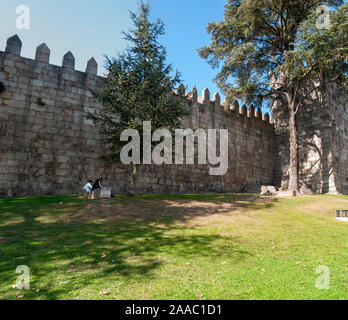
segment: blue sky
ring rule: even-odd
[[[61,65],[62,56],[71,49],[75,57],[77,70],[84,71],[87,60],[93,56],[99,64],[99,73],[104,74],[104,54],[112,56],[126,47],[126,43],[122,38],[121,30],[128,30],[131,25],[128,10],[136,11],[138,0],[62,0],[0,0],[0,50],[4,51],[7,38],[17,33],[23,42],[22,56],[34,59],[36,47],[45,41],[51,51],[51,64]],[[166,35],[161,39],[168,51],[168,60],[182,73],[185,85],[190,88],[196,85],[200,93],[207,86],[212,94],[218,90],[212,80],[217,72],[198,56],[197,49],[210,43],[205,28],[208,22],[222,20],[225,0],[204,1],[200,0],[151,0],[151,13],[152,19],[159,17],[163,20],[166,26]],[[15,23],[17,16],[15,11],[17,6],[25,4],[30,8],[30,30],[17,30]]]

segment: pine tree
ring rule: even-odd
[[[149,5],[141,2],[137,13],[130,12],[134,28],[124,33],[124,39],[128,41],[129,45],[125,51],[112,58],[107,57],[107,76],[102,90],[92,92],[102,105],[101,111],[88,115],[100,129],[109,151],[105,156],[106,159],[115,162],[120,162],[120,153],[126,142],[122,142],[120,138],[123,131],[127,129],[135,129],[140,133],[142,145],[143,121],[151,121],[152,131],[163,128],[172,132],[182,126],[181,119],[189,114],[188,109],[189,100],[183,85],[179,86],[180,90],[174,91],[181,82],[181,76],[178,71],[173,72],[172,65],[166,65],[166,50],[159,42],[159,37],[164,34],[164,23],[159,19],[154,23],[149,21]],[[137,165],[132,165],[130,169],[130,188],[134,193],[134,185],[137,169]]]
[[[205,59],[215,68],[222,66],[215,80],[226,96],[226,102],[228,106],[233,100],[238,99],[260,106],[271,99],[277,99],[283,101],[288,111],[289,140],[290,144],[289,191],[298,191],[299,187],[298,174],[298,137],[296,121],[296,115],[299,109],[314,90],[319,90],[331,81],[344,85],[347,81],[347,56],[348,44],[347,5],[343,5],[343,1],[335,0],[329,1],[307,0],[230,0],[226,3],[224,19],[217,23],[213,22],[208,25],[207,30],[211,37],[211,45],[199,49],[200,56]],[[328,15],[317,11],[323,5],[328,5],[334,12]],[[325,24],[325,19],[329,19],[330,23]]]

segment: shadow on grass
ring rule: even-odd
[[[17,199],[0,199],[0,272],[1,284],[0,294],[4,298],[15,298],[2,287],[8,285],[8,291],[18,275],[14,274],[18,265],[28,265],[32,275],[32,288],[40,287],[40,299],[58,299],[77,288],[82,288],[94,283],[100,289],[114,277],[123,281],[153,278],[153,271],[163,266],[167,260],[178,256],[189,261],[192,257],[227,258],[238,263],[251,254],[242,247],[239,237],[228,237],[217,234],[208,234],[196,229],[177,225],[178,220],[182,222],[193,217],[204,216],[214,213],[203,204],[199,205],[200,201],[217,204],[222,203],[232,204],[226,208],[222,207],[218,213],[230,212],[242,208],[257,210],[272,205],[275,200],[260,204],[254,201],[260,199],[254,196],[208,195],[152,196],[148,195],[131,198],[118,198],[111,201],[90,202],[82,199],[67,197],[56,197]],[[192,206],[182,209],[179,201],[199,201]],[[35,290],[25,294],[28,299],[35,298]],[[97,210],[103,203],[107,204],[105,211],[98,212]],[[115,213],[109,210],[114,207],[118,208]],[[86,210],[93,212],[86,215]],[[73,211],[72,219],[68,218]],[[73,271],[67,274],[68,269]]]
[[[278,200],[277,198],[265,197],[249,194],[213,194],[191,195],[182,194],[178,195],[140,195],[130,198],[126,198],[116,199],[108,203],[107,202],[102,205],[98,204],[93,207],[97,210],[100,218],[125,221],[150,222],[156,221],[164,223],[169,227],[178,223],[185,223],[197,218],[206,218],[217,215],[227,215],[230,217],[245,214],[247,210],[253,213],[273,207]]]

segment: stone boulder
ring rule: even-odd
[[[111,188],[103,187],[100,191],[100,198],[102,199],[106,199],[111,198]]]
[[[268,196],[272,196],[277,195],[278,191],[279,193],[279,188],[278,188],[274,186],[261,186],[261,195]]]

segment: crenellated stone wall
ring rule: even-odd
[[[100,158],[105,154],[105,148],[97,127],[86,118],[86,113],[101,107],[89,90],[103,87],[104,78],[97,75],[97,62],[92,58],[88,61],[85,72],[75,70],[75,58],[70,51],[63,57],[62,66],[56,66],[49,63],[50,51],[46,44],[38,45],[34,60],[21,57],[22,44],[17,35],[8,39],[5,52],[0,52],[0,81],[5,89],[0,95],[0,197],[15,196],[56,195],[80,193],[84,181],[104,176],[105,184],[111,187],[114,193],[128,192],[129,180],[129,169],[121,165],[108,164]],[[149,193],[234,192],[257,190],[249,186],[280,185],[285,189],[288,182],[289,148],[288,141],[287,115],[279,101],[272,103],[272,122],[268,114],[263,114],[252,106],[240,108],[237,102],[226,111],[221,104],[220,97],[217,93],[211,99],[209,90],[205,89],[200,98],[194,93],[192,97],[191,115],[184,120],[184,128],[223,128],[229,130],[229,170],[224,176],[209,176],[209,165],[166,165],[160,166],[142,165],[136,181],[136,192]],[[347,96],[333,85],[325,89],[325,94],[313,95],[300,110],[297,116],[299,139],[301,193],[339,193],[348,194],[348,109]]]
[[[21,41],[16,35],[8,40],[5,52],[0,52],[0,81],[5,85],[5,91],[0,94],[0,197],[17,196],[56,195],[80,193],[83,185],[89,178],[96,179],[103,176],[105,185],[111,186],[114,193],[125,193],[128,188],[128,169],[120,165],[111,165],[104,162],[101,158],[105,151],[102,140],[97,128],[85,117],[87,111],[93,111],[100,107],[90,93],[90,89],[100,88],[103,84],[104,78],[97,76],[97,64],[93,58],[88,61],[85,72],[75,71],[75,58],[70,51],[63,58],[62,67],[49,64],[50,51],[45,44],[40,45],[36,50],[35,60],[21,57]],[[142,165],[136,183],[136,192],[175,193],[204,192],[241,192],[249,185],[276,184],[280,181],[276,139],[273,126],[270,122],[270,117],[245,106],[241,108],[236,104],[228,110],[223,109],[218,93],[211,100],[209,89],[204,89],[202,97],[192,96],[193,103],[190,117],[184,120],[185,128],[229,128],[229,170],[224,176],[209,176],[209,166],[199,165],[168,165],[160,166]]]

